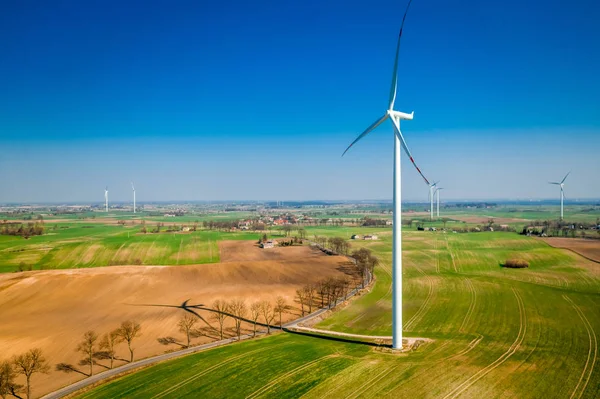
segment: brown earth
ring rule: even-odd
[[[568,249],[596,262],[600,262],[600,240],[594,239],[571,238],[555,237],[548,237],[544,238],[539,238],[554,247]]]
[[[299,317],[299,307],[294,301],[295,290],[307,283],[313,283],[324,278],[344,275],[341,270],[347,261],[344,257],[325,255],[308,247],[288,247],[263,250],[246,241],[221,242],[221,255],[226,262],[188,266],[119,266],[99,268],[39,271],[0,275],[0,361],[35,347],[42,349],[52,368],[49,375],[34,375],[32,379],[33,396],[37,397],[83,378],[83,374],[76,372],[66,373],[55,370],[57,363],[69,363],[85,374],[89,372],[89,366],[79,366],[82,355],[74,351],[86,330],[93,329],[101,335],[118,327],[122,321],[129,319],[137,320],[142,326],[142,336],[134,341],[135,358],[139,359],[180,348],[178,344],[161,345],[157,340],[166,337],[174,337],[184,344],[184,335],[178,331],[177,320],[187,312],[181,308],[165,307],[160,305],[178,306],[189,299],[188,305],[202,304],[209,307],[215,299],[244,298],[249,306],[251,302],[265,299],[274,302],[278,295],[284,296],[293,308],[283,316],[284,321]],[[193,345],[218,339],[218,332],[201,321],[197,324],[205,335],[192,340]],[[120,359],[128,359],[129,353],[125,344],[119,344],[117,354]],[[100,359],[94,369],[95,373],[106,369],[108,361]],[[199,310],[199,314],[215,328],[217,323],[210,320],[210,312]],[[227,336],[233,336],[232,319],[227,324]],[[251,325],[247,324],[243,327],[249,332]],[[115,365],[123,364],[125,360],[118,360]]]

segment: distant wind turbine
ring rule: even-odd
[[[562,180],[561,182],[549,182],[549,184],[558,185],[560,186],[560,219],[563,220],[563,213],[564,193],[564,182],[571,172],[568,172]]]
[[[437,218],[441,217],[440,216],[439,210],[440,200],[440,195],[439,191],[444,189],[441,187],[437,187],[434,193],[435,194],[437,195]]]
[[[135,188],[133,182],[131,182],[131,185],[133,193],[133,212],[135,215],[136,211],[136,195]]]
[[[356,143],[380,125],[389,118],[394,128],[394,153],[393,176],[393,239],[392,256],[393,260],[392,277],[393,299],[392,307],[393,319],[392,331],[393,335],[393,348],[402,349],[402,273],[401,208],[401,165],[400,158],[401,154],[400,145],[404,149],[410,160],[425,182],[430,184],[416,164],[408,148],[400,129],[400,120],[412,120],[414,113],[409,114],[393,110],[397,92],[397,79],[398,59],[400,48],[400,43],[405,19],[412,0],[410,0],[406,8],[398,36],[388,107],[386,113],[372,124],[347,147],[342,156]]]
[[[434,192],[436,187],[439,182],[440,181],[433,183],[429,184],[428,182],[429,188],[430,210],[430,219],[433,220],[434,216],[433,206],[434,198]]]
[[[108,214],[108,187],[106,187],[105,190],[105,210]]]

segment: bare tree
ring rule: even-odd
[[[100,348],[105,350],[107,355],[110,359],[110,367],[112,370],[113,366],[114,360],[116,353],[115,349],[116,345],[122,341],[122,339],[119,334],[119,329],[114,330],[105,334],[102,339],[99,345]]]
[[[93,376],[93,366],[94,362],[93,357],[95,352],[96,346],[96,342],[98,339],[98,334],[92,330],[88,330],[84,335],[83,339],[78,345],[76,349],[77,352],[81,352],[86,358],[86,363],[89,363],[90,371],[88,376]]]
[[[312,308],[314,299],[316,292],[315,288],[312,284],[308,284],[304,287],[305,299],[309,309],[308,312],[309,314],[312,313]]]
[[[241,337],[241,326],[242,320],[245,316],[247,311],[245,301],[240,299],[230,301],[229,308],[230,313],[234,316],[235,325],[235,329],[239,340]]]
[[[14,357],[13,362],[16,373],[24,375],[26,380],[26,395],[27,399],[31,398],[31,378],[34,373],[49,373],[50,369],[46,359],[44,357],[40,348],[34,348],[23,354]]]
[[[341,295],[344,301],[345,300],[346,300],[351,282],[348,276],[344,276],[339,279],[339,284],[341,291]]]
[[[296,296],[301,305],[301,315],[304,316],[305,314],[304,307],[305,299],[305,293],[304,289],[297,289],[296,292]]]
[[[261,313],[264,319],[267,326],[267,334],[270,334],[270,326],[275,316],[272,305],[271,304],[268,300],[264,300],[263,302],[262,300],[260,307]]]
[[[328,290],[328,285],[326,280],[321,280],[317,285],[317,290],[321,298],[321,307],[322,309],[325,305],[325,295],[327,294]]]
[[[16,374],[13,368],[11,363],[8,361],[2,361],[0,364],[0,397],[5,398],[9,395],[19,398],[17,391],[23,387],[15,383]]]
[[[123,322],[118,330],[119,334],[123,341],[127,343],[130,354],[130,362],[133,362],[134,356],[134,351],[131,345],[133,340],[137,337],[141,335],[141,328],[140,324],[135,321],[129,320]]]
[[[213,302],[212,307],[214,311],[210,316],[211,320],[215,321],[219,324],[220,338],[222,341],[224,337],[223,333],[225,319],[228,317],[229,307],[228,303],[224,300],[218,299]]]
[[[255,302],[251,304],[250,309],[250,317],[253,322],[253,337],[256,336],[256,327],[257,321],[260,316],[261,312],[261,306],[260,302]]]
[[[198,319],[196,316],[190,313],[186,313],[178,322],[179,331],[184,334],[185,334],[187,339],[187,343],[186,347],[190,347],[191,338],[191,333],[195,324],[197,323]]]
[[[279,324],[281,328],[282,326],[282,313],[286,311],[288,308],[286,301],[282,296],[278,296],[276,300],[276,305],[274,309],[274,311],[278,313],[279,315]]]

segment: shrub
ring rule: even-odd
[[[527,261],[520,259],[509,259],[501,266],[511,268],[527,268],[529,267],[529,263]]]

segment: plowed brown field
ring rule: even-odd
[[[547,238],[540,238],[545,242],[554,247],[568,249],[590,259],[600,263],[600,240],[594,239],[565,238],[559,237],[549,237]]]
[[[74,351],[85,331],[92,329],[101,334],[118,327],[121,322],[132,318],[142,324],[142,336],[134,341],[135,355],[137,359],[180,348],[179,344],[161,345],[158,338],[174,337],[183,344],[184,336],[178,331],[177,322],[186,312],[179,308],[151,305],[166,305],[177,306],[189,299],[188,305],[202,304],[209,307],[215,299],[244,298],[249,306],[251,302],[266,299],[273,302],[278,295],[283,295],[294,308],[284,315],[284,321],[299,317],[299,307],[294,301],[295,290],[306,284],[331,276],[341,276],[340,266],[348,261],[342,257],[325,255],[308,247],[277,248],[264,250],[247,241],[231,241],[221,243],[222,263],[172,267],[152,266],[122,266],[82,269],[39,271],[0,275],[0,359],[6,359],[34,347],[40,347],[51,364],[52,370],[49,375],[36,375],[32,378],[33,396],[36,397],[83,378],[83,374],[77,372],[65,373],[54,370],[57,363],[69,363],[86,374],[90,367],[79,365],[82,355]],[[192,340],[193,345],[217,339],[216,332],[200,321],[198,325],[206,335]],[[120,359],[128,359],[126,344],[118,344],[117,353]],[[108,361],[100,359],[94,369],[95,373],[106,369]],[[197,311],[210,323],[210,311]],[[228,335],[233,336],[232,323],[228,323]],[[123,364],[125,360],[118,360],[115,365]],[[252,327],[245,324],[246,332]]]

